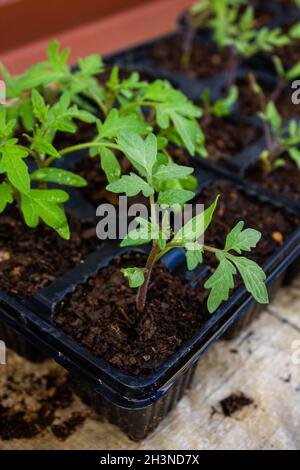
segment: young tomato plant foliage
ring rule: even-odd
[[[157,139],[154,134],[149,134],[145,140],[135,133],[120,133],[117,143],[130,161],[136,172],[122,177],[108,185],[107,189],[115,193],[124,193],[129,197],[142,193],[150,201],[151,215],[148,220],[142,217],[136,218],[136,227],[128,233],[121,243],[122,247],[150,244],[151,248],[145,268],[130,267],[123,270],[124,275],[128,278],[130,287],[138,289],[136,300],[136,308],[140,313],[144,310],[153,267],[166,253],[175,248],[181,248],[185,250],[188,269],[193,270],[203,261],[203,255],[206,251],[214,254],[219,264],[215,272],[205,283],[205,288],[210,289],[208,301],[208,312],[214,312],[224,300],[228,300],[230,289],[234,288],[234,277],[238,271],[244,282],[246,288],[259,303],[268,303],[268,296],[265,284],[266,277],[262,269],[253,261],[243,256],[237,256],[244,252],[250,252],[257,244],[262,235],[257,231],[252,229],[244,229],[244,222],[239,222],[228,235],[223,249],[219,249],[206,245],[199,241],[212,221],[218,198],[213,203],[209,208],[192,218],[175,233],[171,230],[168,219],[164,214],[161,222],[157,218],[156,204],[165,209],[175,207],[177,211],[181,211],[184,204],[195,196],[194,191],[165,189],[165,183],[174,178],[183,179],[187,177],[192,173],[193,169],[170,162],[161,162]]]
[[[229,90],[228,95],[225,97],[212,102],[210,89],[208,88],[204,90],[200,97],[200,99],[203,109],[205,119],[206,118],[213,116],[217,118],[220,118],[228,116],[232,113],[233,108],[237,102],[238,96],[238,87],[234,84]]]
[[[18,77],[12,77],[3,65],[0,70],[7,84],[9,101],[7,108],[8,119],[17,119],[17,125],[29,131],[34,127],[37,116],[32,107],[31,90],[32,86],[43,98],[46,105],[57,102],[66,94],[72,104],[94,116],[96,124],[94,142],[84,142],[69,149],[65,153],[89,148],[91,157],[99,156],[102,169],[105,173],[109,182],[120,176],[120,165],[115,152],[117,149],[116,140],[121,129],[135,132],[143,136],[155,129],[162,152],[168,160],[172,158],[167,146],[168,142],[184,148],[192,157],[196,154],[206,156],[204,137],[198,121],[203,111],[179,91],[174,89],[168,81],[157,80],[151,83],[141,80],[137,72],[128,73],[122,78],[122,71],[116,66],[112,67],[107,78],[104,74],[106,67],[99,55],[92,55],[78,60],[78,67],[74,69],[68,65],[69,49],[60,50],[58,41],[51,41],[47,51],[47,60],[36,65]],[[181,186],[179,181],[173,181],[175,187]],[[189,185],[196,185],[191,177]],[[35,147],[39,137],[35,136]],[[56,156],[49,154],[50,160]]]
[[[283,120],[274,102],[274,101],[267,99],[262,89],[258,84],[253,76],[251,76],[252,89],[259,99],[261,109],[258,115],[263,120],[266,148],[261,154],[261,159],[264,165],[264,169],[268,172],[274,169],[285,165],[285,161],[282,157],[286,154],[293,160],[299,170],[300,170],[300,152],[299,148],[300,144],[300,125],[296,119],[292,119],[287,123],[283,123]]]
[[[58,131],[74,133],[77,129],[74,119],[92,123],[95,119],[93,115],[70,104],[70,98],[68,94],[63,94],[57,103],[52,106],[46,105],[43,98],[37,90],[33,90],[31,96],[31,103],[34,120],[34,124],[31,130],[24,134],[28,145],[21,145],[13,135],[17,121],[7,119],[7,108],[3,107],[0,111],[0,173],[5,176],[1,186],[1,193],[4,197],[1,201],[1,213],[8,203],[12,203],[14,199],[22,212],[26,223],[31,228],[37,227],[40,219],[66,239],[70,237],[69,227],[63,205],[67,201],[69,196],[64,190],[47,188],[48,183],[52,183],[65,186],[81,187],[86,185],[86,181],[81,177],[69,171],[49,166],[64,153],[68,152],[67,148],[60,152],[55,145],[55,138]],[[35,167],[35,171],[29,171],[29,167]]]
[[[275,28],[271,29],[267,27],[256,29],[254,14],[254,10],[252,6],[247,6],[247,2],[243,2],[230,0],[210,0],[197,3],[193,10],[197,16],[198,15],[201,27],[206,27],[212,30],[214,40],[219,50],[229,49],[231,57],[228,73],[228,89],[235,83],[237,68],[242,58],[248,59],[260,52],[266,52],[271,53],[278,47],[287,45],[291,42],[288,34],[284,34],[280,28]]]

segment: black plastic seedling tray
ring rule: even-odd
[[[117,255],[129,250],[120,249],[113,243],[104,244],[96,251],[88,256],[83,264],[76,267],[39,292],[29,299],[13,299],[0,290],[0,336],[9,346],[32,361],[38,361],[46,357],[51,357],[69,372],[74,382],[75,390],[84,401],[121,428],[133,439],[141,439],[148,435],[175,405],[190,385],[198,362],[209,347],[220,337],[234,337],[260,313],[262,309],[246,291],[243,287],[236,289],[230,297],[190,340],[183,344],[181,348],[159,367],[157,371],[144,377],[134,377],[124,374],[76,343],[54,324],[53,317],[61,301],[82,283],[95,274]],[[109,57],[108,61],[140,71],[157,78],[169,79],[173,84],[184,91],[191,98],[197,99],[204,88],[210,87],[213,97],[219,97],[224,83],[224,73],[207,80],[191,80],[181,73],[168,72],[150,60],[147,51],[162,38]],[[300,216],[300,209],[299,205],[278,195],[274,195],[251,183],[242,181],[240,171],[235,172],[204,160],[199,163],[195,162],[195,168],[199,183],[199,189],[213,181],[221,180],[241,189],[251,198],[255,198],[261,204],[270,204],[286,212]],[[300,226],[291,235],[289,239],[264,265],[270,298],[273,298],[281,284],[289,277],[291,272],[299,269],[300,249]],[[77,218],[95,221],[95,207],[84,199],[78,191],[73,190],[69,209]],[[195,288],[196,278],[186,272],[183,253],[177,250],[164,260],[169,269],[184,276]],[[68,163],[87,156],[87,151],[68,157]],[[196,276],[204,276],[207,272],[205,267],[197,272]],[[241,68],[239,73],[243,74],[247,68]],[[234,166],[239,158],[233,158]],[[204,38],[198,37],[199,45]]]
[[[176,32],[159,37],[154,40],[148,41],[140,45],[133,47],[110,56],[107,63],[115,63],[129,70],[136,70],[140,72],[144,72],[153,76],[157,79],[163,79],[168,80],[176,87],[192,99],[199,99],[200,94],[207,88],[209,88],[213,97],[219,92],[220,87],[224,80],[226,72],[222,72],[212,77],[200,79],[194,79],[189,77],[182,71],[169,71],[151,57],[151,50],[162,41],[175,39],[183,37],[181,32]],[[195,40],[196,44],[200,47],[208,42],[198,36]]]
[[[133,439],[141,439],[151,432],[182,396],[191,383],[197,362],[209,346],[233,326],[237,322],[238,330],[259,313],[262,309],[242,287],[236,290],[225,304],[204,324],[202,328],[155,372],[145,377],[135,377],[129,376],[115,369],[102,359],[96,357],[69,337],[53,323],[52,319],[58,306],[65,296],[75,290],[77,285],[83,283],[105,266],[116,256],[130,249],[120,249],[114,242],[101,247],[86,258],[85,262],[59,278],[52,284],[36,293],[32,298],[21,301],[14,300],[4,293],[0,292],[0,320],[12,331],[16,332],[16,339],[9,333],[9,345],[19,352],[24,352],[24,346],[20,349],[22,336],[44,354],[51,357],[68,370],[75,382],[75,390],[83,400],[122,429]],[[300,228],[293,233],[288,241],[268,261],[264,267],[267,273],[267,283],[271,299],[275,295],[288,268],[300,256]],[[237,186],[249,195],[263,203],[274,204],[267,198],[225,171],[207,171],[200,165],[196,165],[196,172],[200,183],[199,190],[213,181],[222,180],[233,186]],[[194,286],[196,281],[183,268],[184,259],[180,250],[168,255],[165,262],[169,269],[185,275]],[[274,205],[288,212],[293,210],[282,206],[279,200]],[[204,269],[197,276],[206,274]],[[5,329],[4,341],[8,340]],[[231,329],[230,335],[238,332]]]

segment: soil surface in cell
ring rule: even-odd
[[[247,174],[248,178],[266,188],[296,200],[300,202],[300,187],[299,183],[300,177],[300,173],[298,168],[294,161],[286,155],[284,158],[285,165],[277,168],[270,172],[264,171],[263,165],[260,161],[250,169]]]
[[[225,247],[226,235],[239,221],[245,221],[245,228],[252,228],[258,230],[262,233],[262,238],[254,251],[244,254],[261,265],[265,262],[286,242],[293,231],[297,228],[299,221],[297,217],[286,213],[281,209],[275,208],[269,204],[261,203],[254,198],[246,195],[243,191],[233,187],[230,184],[221,182],[215,182],[203,190],[198,198],[197,202],[205,205],[205,207],[213,202],[214,198],[219,194],[220,196],[213,220],[205,234],[205,244],[221,248]]]
[[[82,261],[97,245],[97,239],[94,232],[73,219],[70,220],[71,232],[71,237],[69,241],[64,240],[52,229],[42,223],[35,229],[31,229],[26,226],[19,212],[13,207],[0,215],[0,288],[14,296],[29,296],[52,282],[58,277]]]
[[[229,160],[257,140],[258,140],[261,135],[261,131],[247,121],[231,119],[232,118],[211,118],[209,119],[203,119],[199,121],[205,136],[205,146],[208,152],[208,157],[210,160],[219,161]]]
[[[135,375],[146,374],[155,370],[201,327],[209,315],[203,303],[206,295],[201,289],[193,290],[185,280],[170,273],[162,263],[156,265],[153,272],[144,313],[139,313],[135,307],[136,290],[129,288],[127,280],[121,272],[121,268],[129,266],[145,266],[145,255],[132,254],[116,258],[110,265],[100,271],[96,277],[92,278],[84,285],[80,285],[73,294],[66,298],[55,317],[56,324],[81,344],[89,349],[97,356],[104,358],[112,365],[123,371]]]
[[[294,117],[298,117],[300,114],[300,106],[293,103],[292,98],[294,91],[291,87],[287,87],[278,91],[275,90],[275,85],[270,83],[270,84],[263,83],[258,80],[264,91],[266,98],[275,102],[277,108],[283,120],[287,120]],[[239,108],[244,115],[251,116],[255,115],[262,110],[261,109],[260,102],[258,96],[254,94],[250,87],[248,79],[244,79],[238,80],[239,94],[238,102]]]
[[[183,35],[173,37],[163,39],[153,46],[153,47],[150,51],[151,58],[158,64],[164,67],[167,71],[172,72],[179,71],[183,72],[192,79],[199,79],[212,77],[218,73],[223,71],[229,63],[229,56],[226,50],[224,54],[219,53],[212,45],[203,43],[194,42],[191,49],[189,62],[185,62],[184,55],[185,46],[187,38]]]
[[[192,288],[185,280],[169,272],[161,262],[155,266],[151,281],[145,310],[143,314],[138,313],[135,305],[136,291],[128,287],[128,283],[121,272],[122,267],[145,266],[145,255],[135,254],[117,258],[86,283],[77,287],[76,291],[63,301],[54,319],[55,323],[65,332],[96,355],[103,358],[115,367],[132,375],[146,375],[155,370],[203,325],[210,317],[207,312],[206,303],[208,292],[203,289],[204,279],[197,274],[196,290]],[[245,220],[245,227],[258,229],[262,234],[262,239],[249,257],[261,265],[277,252],[299,223],[298,219],[266,204],[262,204],[227,184],[216,182],[202,192],[197,202],[209,205],[219,193],[221,197],[213,221],[205,235],[205,244],[220,248],[224,247],[227,233],[241,220]],[[206,255],[204,261],[206,265],[210,265],[212,273],[217,265],[215,258]],[[241,286],[241,279],[237,276],[236,287]]]

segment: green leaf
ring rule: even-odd
[[[152,169],[155,163],[156,162],[158,149],[157,148],[157,140],[155,135],[151,133],[146,137],[145,144],[145,152],[148,166],[148,170],[149,174],[152,174]]]
[[[119,136],[118,143],[123,151],[126,155],[132,164],[139,172],[143,176],[151,177],[152,173],[152,169],[155,163],[157,156],[157,149],[156,138],[153,133],[148,135],[145,142],[138,134],[131,132],[126,132],[122,131]]]
[[[175,189],[171,189],[159,193],[158,202],[158,204],[162,206],[165,205],[169,206],[178,205],[182,206],[183,205],[194,197],[194,192],[185,190]]]
[[[68,194],[60,190],[43,190],[33,189],[28,195],[22,194],[21,197],[21,207],[24,217],[25,222],[29,227],[33,228],[38,225],[39,219],[41,219],[49,226],[58,232],[61,237],[68,240],[70,237],[70,232],[66,215],[62,206],[60,204],[68,200]]]
[[[203,246],[202,246],[197,243],[188,243],[185,245],[186,253],[185,251],[187,266],[189,271],[193,271],[197,266],[203,262]]]
[[[145,122],[139,118],[138,118],[136,114],[129,114],[124,116],[120,116],[118,109],[113,108],[108,115],[105,120],[103,124],[99,122],[99,136],[102,140],[104,138],[110,139],[118,137],[120,133],[126,134],[129,133],[133,133],[141,135],[147,131],[147,126]]]
[[[225,255],[234,263],[240,274],[246,287],[247,291],[251,293],[256,301],[262,304],[266,304],[269,302],[268,293],[267,289],[265,284],[266,276],[264,272],[261,267],[256,264],[255,262],[244,257],[237,257],[229,254]]]
[[[215,210],[218,202],[219,197],[218,195],[212,205],[200,214],[196,216],[191,219],[178,231],[174,237],[173,242],[182,246],[183,245],[188,242],[196,242],[205,232],[210,224]]]
[[[193,173],[194,169],[192,168],[171,163],[172,164],[166,165],[160,165],[156,172],[155,171],[154,178],[157,180],[161,183],[169,180],[180,179],[184,179],[188,176]]]
[[[300,22],[298,22],[290,28],[289,32],[289,36],[294,39],[300,39]]]
[[[300,74],[300,61],[297,63],[289,69],[286,73],[287,79],[289,80],[293,80],[298,78]]]
[[[78,64],[80,68],[81,71],[86,75],[95,75],[99,74],[103,71],[104,67],[102,59],[98,54],[94,54],[81,59],[78,59]]]
[[[4,145],[0,146],[0,151],[2,154],[1,167],[6,173],[9,180],[14,187],[19,191],[26,194],[30,191],[30,178],[27,165],[23,160],[28,154],[27,151],[15,145],[15,141],[7,141]]]
[[[79,110],[76,106],[72,106],[67,112],[65,117],[67,117],[77,119],[83,122],[91,124],[96,122],[96,118],[94,115],[87,111],[83,110]]]
[[[261,240],[261,233],[258,231],[250,228],[243,230],[244,222],[240,221],[231,231],[227,236],[226,241],[225,247],[225,251],[235,250],[239,255],[243,251],[250,252],[252,248],[256,247],[257,243]]]
[[[104,147],[99,147],[99,151],[101,158],[101,167],[103,170],[106,176],[109,183],[111,183],[119,179],[121,175],[121,168],[118,160],[112,151],[108,148]]]
[[[41,123],[45,123],[47,121],[48,115],[48,107],[45,103],[44,99],[38,91],[34,89],[32,92],[32,98],[33,112],[34,114],[38,119]]]
[[[21,208],[24,218],[25,222],[29,228],[36,228],[39,222],[39,212],[35,206],[35,203],[34,198],[30,197],[27,195],[22,195],[21,198]]]
[[[199,124],[196,119],[202,116],[202,110],[191,101],[181,92],[172,88],[171,84],[165,81],[157,80],[148,86],[148,88],[144,98],[156,103],[155,107],[157,120],[158,125],[163,129],[168,129],[171,120],[181,140],[191,155],[194,155],[200,143],[203,139],[201,130]]]
[[[288,124],[288,130],[291,137],[297,137],[298,132],[298,128],[297,123],[295,120],[290,120]]]
[[[206,282],[204,286],[207,289],[211,289],[208,299],[207,304],[208,310],[211,314],[220,306],[222,302],[228,300],[229,296],[230,289],[234,288],[234,276],[237,272],[234,266],[225,256],[222,252],[216,254],[219,264],[217,268],[210,278]]]
[[[214,114],[218,117],[228,116],[232,111],[232,109],[238,97],[238,87],[234,85],[230,89],[227,97],[223,99],[221,99],[214,103],[213,107],[212,105],[212,110]]]
[[[182,116],[177,113],[170,113],[170,117],[173,122],[176,129],[184,145],[190,154],[190,155],[194,155],[196,151],[198,142],[201,140],[201,133],[199,125],[196,121],[192,121],[183,116]]]
[[[292,159],[296,164],[299,170],[300,170],[300,150],[295,147],[292,147],[288,149],[289,154]]]
[[[277,76],[284,79],[286,74],[282,61],[277,55],[273,56],[273,63],[276,70]],[[261,90],[262,89],[258,90],[261,91]]]
[[[21,101],[19,105],[19,114],[22,121],[24,127],[27,131],[31,131],[34,125],[34,119],[33,110],[29,99],[24,99],[26,100]]]
[[[30,192],[30,197],[37,201],[43,201],[51,203],[49,204],[58,203],[64,203],[68,201],[69,197],[68,193],[62,190],[58,189],[32,189]]]
[[[22,95],[26,90],[31,90],[39,87],[46,86],[54,82],[59,81],[62,77],[62,72],[57,70],[53,71],[48,70],[42,62],[41,64],[37,64],[30,69],[17,79],[16,88],[18,96]]]
[[[269,101],[271,102],[268,102],[266,111],[267,117],[271,125],[274,132],[280,130],[282,124],[282,120],[278,111],[274,103],[275,102]]]
[[[7,117],[6,108],[0,106],[0,139],[4,141],[5,141],[11,137],[13,133],[16,126],[16,119],[8,119]]]
[[[129,286],[132,288],[137,288],[144,284],[144,275],[145,269],[143,268],[128,268],[124,269],[121,269],[121,271],[128,280],[129,282]]]
[[[56,40],[52,40],[49,44],[47,52],[47,55],[49,60],[54,66],[61,67],[66,64],[67,61],[70,53],[70,49],[68,48],[63,49],[61,53],[59,51],[59,42]]]
[[[0,213],[2,213],[6,207],[7,205],[13,202],[13,189],[5,182],[4,182],[0,184]]]
[[[198,186],[198,181],[196,177],[192,175],[191,175],[183,179],[181,179],[179,180],[182,187],[184,189],[195,192]]]
[[[152,224],[145,219],[138,216],[135,220],[140,226],[130,231],[127,236],[123,239],[121,243],[121,247],[133,246],[137,246],[147,244],[152,240],[151,234]],[[155,226],[154,228],[155,232],[158,232]]]
[[[59,153],[56,149],[47,139],[47,138],[40,135],[36,135],[33,142],[33,148],[35,148],[40,154],[45,155],[51,156],[57,158],[61,157]]]
[[[145,181],[140,177],[134,173],[130,173],[130,175],[123,175],[120,179],[109,184],[107,187],[108,190],[114,193],[125,193],[129,197],[135,196],[141,192],[142,192],[145,197],[149,197],[150,195],[155,194],[153,188]]]
[[[62,169],[54,168],[42,168],[37,170],[31,174],[31,180],[36,181],[42,182],[55,183],[68,186],[77,187],[83,187],[87,185],[87,181],[80,176],[73,173],[73,172]]]

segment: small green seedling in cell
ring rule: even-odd
[[[100,56],[93,56],[78,60],[78,71],[73,73],[67,66],[65,61],[59,59],[65,51],[59,52],[58,43],[54,41],[50,45],[48,51],[48,67],[63,76],[65,70],[65,76],[58,81],[58,85],[69,92],[72,99],[82,107],[85,104],[80,101],[82,95],[99,108],[102,114],[97,116],[102,122],[108,119],[116,106],[120,117],[125,119],[128,115],[133,123],[132,115],[136,116],[135,121],[140,120],[139,127],[145,135],[145,129],[158,128],[158,137],[164,136],[167,132],[170,140],[186,149],[190,155],[201,154],[205,152],[203,135],[197,120],[201,115],[201,109],[196,106],[181,92],[177,90],[167,81],[157,80],[151,83],[141,81],[138,73],[134,72],[127,78],[121,80],[119,67],[114,66],[107,81],[102,85],[94,78],[104,70]],[[55,66],[56,61],[60,64],[57,70]]]
[[[68,65],[69,49],[60,49],[57,41],[51,41],[47,51],[47,59],[31,68],[18,77],[13,77],[2,65],[0,70],[7,84],[8,94],[7,119],[14,119],[27,131],[32,130],[35,120],[31,97],[32,88],[36,89],[43,97],[47,105],[58,101],[61,95],[68,94],[72,103],[93,115],[97,124],[93,143],[83,142],[79,149],[92,148],[91,156],[99,155],[102,168],[109,180],[119,176],[120,168],[113,148],[120,129],[133,131],[145,136],[154,129],[161,143],[166,140],[176,146],[182,147],[192,156],[197,155],[206,156],[203,134],[198,120],[203,111],[178,90],[175,90],[168,81],[157,80],[151,83],[140,80],[138,72],[133,72],[124,78],[120,78],[121,72],[118,66],[113,66],[107,79],[103,79],[105,68],[100,55],[92,55],[78,60],[78,67],[74,70]],[[172,158],[166,144],[162,150],[167,158]],[[79,150],[77,145],[72,150]]]
[[[232,112],[238,98],[238,87],[234,85],[230,89],[228,95],[224,98],[219,99],[213,102],[211,98],[211,93],[208,88],[204,90],[200,97],[200,101],[204,112],[204,118],[209,119],[207,118],[213,117],[220,118],[229,116]]]
[[[220,0],[212,0],[207,3],[210,13],[205,15],[202,26],[206,27],[212,30],[214,40],[217,46],[220,51],[230,50],[230,57],[228,71],[227,88],[229,89],[236,82],[237,70],[242,59],[248,59],[261,52],[267,52],[271,53],[278,47],[284,46],[290,43],[290,39],[288,35],[283,33],[280,27],[271,29],[264,27],[257,30],[255,26],[254,11],[253,7],[241,5],[241,2],[226,1]]]
[[[289,86],[290,82],[297,79],[300,73],[300,61],[290,68],[289,69],[285,68],[280,58],[276,54],[273,58],[273,62],[277,75],[278,79],[275,87],[270,97],[271,101],[277,102],[285,88]]]
[[[224,15],[232,7],[245,4],[247,0],[224,0],[223,2],[219,0],[200,0],[194,4],[188,9],[186,17],[187,30],[185,36],[185,40],[183,45],[182,64],[184,67],[189,65],[191,60],[191,55],[195,34],[197,30],[206,29],[211,29],[211,23],[216,15]]]
[[[139,135],[132,133],[121,133],[118,140],[118,144],[132,164],[135,171],[109,184],[107,188],[111,192],[119,194],[123,193],[130,197],[140,194],[149,199],[151,210],[151,215],[148,219],[141,217],[136,218],[136,225],[121,242],[121,247],[137,246],[150,244],[151,248],[145,267],[131,267],[121,270],[128,279],[130,287],[138,289],[136,299],[136,308],[140,313],[144,311],[154,265],[167,253],[176,248],[184,248],[188,269],[193,270],[203,262],[203,253],[208,252],[214,254],[218,262],[218,267],[212,275],[206,282],[204,287],[210,290],[208,301],[208,309],[212,314],[229,296],[230,291],[234,286],[234,278],[237,273],[241,275],[246,288],[259,303],[268,303],[268,295],[265,283],[266,276],[262,269],[253,261],[243,256],[237,256],[244,252],[250,252],[257,244],[262,235],[257,231],[252,229],[244,229],[244,222],[239,222],[227,236],[224,249],[219,249],[203,244],[202,237],[212,221],[218,198],[203,212],[192,218],[174,234],[170,228],[168,219],[163,216],[162,221],[158,220],[156,208],[158,204],[162,208],[175,208],[181,211],[184,204],[193,199],[195,195],[193,191],[165,189],[165,183],[173,178],[184,179],[192,173],[193,169],[170,162],[162,164],[159,157],[157,138],[150,133],[144,141]]]
[[[0,212],[4,211],[8,205],[14,202],[21,211],[27,225],[31,228],[37,227],[40,219],[46,224],[58,232],[61,237],[68,239],[70,235],[68,223],[64,208],[64,204],[69,197],[66,191],[59,189],[48,189],[48,183],[66,186],[81,187],[86,185],[86,181],[80,176],[68,171],[51,166],[54,161],[70,151],[67,147],[60,152],[55,145],[55,137],[58,131],[70,133],[76,132],[75,119],[91,123],[95,120],[94,116],[86,111],[80,110],[74,105],[70,105],[70,98],[67,94],[63,94],[58,102],[52,106],[47,105],[37,90],[33,90],[31,97],[31,103],[34,119],[33,128],[24,135],[28,144],[21,145],[14,136],[16,120],[7,119],[7,107],[0,107],[0,173],[2,177],[0,187]],[[36,170],[30,172],[30,161],[35,163]]]
[[[292,159],[298,169],[300,170],[300,124],[295,119],[291,119],[288,123],[284,123],[282,118],[274,102],[266,98],[262,89],[258,84],[253,76],[251,76],[252,89],[259,99],[261,111],[258,114],[263,123],[266,148],[261,154],[261,158],[265,171],[269,172],[277,168],[285,165],[285,161],[283,157],[287,155]]]

